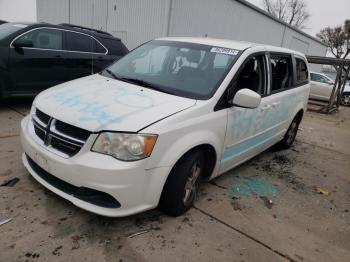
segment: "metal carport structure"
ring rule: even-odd
[[[334,66],[337,72],[337,75],[333,87],[330,99],[328,103],[318,101],[310,100],[308,101],[312,104],[316,104],[324,107],[320,111],[326,113],[331,113],[338,110],[340,104],[341,96],[345,87],[347,78],[349,74],[350,68],[350,59],[333,58],[329,57],[313,56],[307,56],[307,59],[310,64],[329,65]]]

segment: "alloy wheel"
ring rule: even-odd
[[[190,175],[189,176],[186,182],[185,188],[185,192],[183,200],[185,206],[186,206],[191,203],[196,196],[197,191],[199,186],[200,179],[199,179],[201,172],[201,166],[199,161],[196,161],[192,166]]]

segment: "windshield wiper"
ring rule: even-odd
[[[120,77],[118,76],[109,69],[105,69],[104,71],[105,71],[115,79],[118,80],[133,84],[136,84],[150,89],[174,95],[175,94],[158,86],[143,80],[139,79],[124,77]]]
[[[136,84],[150,89],[174,95],[172,94],[175,94],[171,92],[160,87],[156,85],[140,79],[124,77],[119,77],[116,79],[123,81],[133,84]]]
[[[112,72],[111,70],[107,69],[103,70],[105,71],[115,79],[119,79],[117,75]]]

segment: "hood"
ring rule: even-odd
[[[103,130],[124,131],[135,132],[161,119],[195,105],[196,100],[181,97],[160,92],[135,85],[112,79],[96,74],[59,85],[40,93],[34,102],[34,106],[45,113],[57,119],[69,124],[94,132]]]

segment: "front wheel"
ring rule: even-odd
[[[297,134],[300,122],[301,122],[301,118],[298,114],[293,120],[288,129],[284,137],[277,145],[278,148],[283,149],[287,149],[291,147],[295,140],[295,138]]]
[[[196,198],[199,188],[203,172],[204,166],[204,154],[200,151],[194,151],[188,153],[181,158],[175,165],[170,173],[163,190],[159,204],[159,209],[165,213],[172,216],[177,216],[182,214],[186,212],[193,204]]]
[[[348,92],[346,92],[342,94],[340,104],[344,106],[350,106],[350,93]]]

